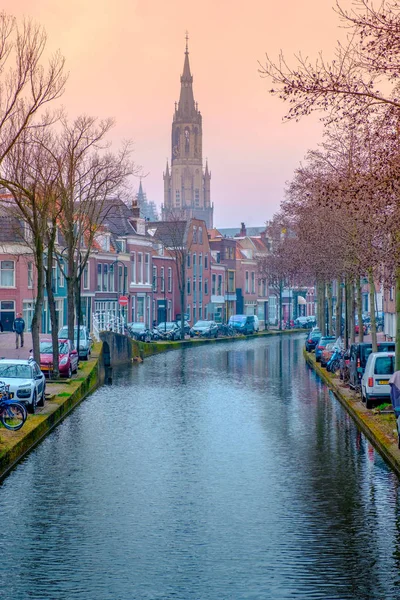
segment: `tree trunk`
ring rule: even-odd
[[[356,278],[357,300],[357,310],[359,329],[359,341],[361,344],[364,340],[364,331],[362,317],[362,290],[360,277]]]
[[[370,310],[371,328],[372,351],[377,353],[377,332],[376,327],[375,304],[375,286],[374,282],[373,273],[370,269],[368,273],[369,283]]]
[[[332,315],[333,310],[332,299],[332,282],[329,282],[326,287],[327,302],[328,312],[328,335],[333,335],[333,313]]]
[[[36,362],[40,365],[40,333],[42,313],[44,297],[44,280],[43,257],[43,248],[41,240],[37,240],[35,246],[35,259],[37,271],[37,289],[34,312],[31,325],[31,329],[33,349],[33,356]]]
[[[74,289],[74,279],[68,276],[66,279],[67,285],[67,314],[68,336],[69,339],[74,340],[74,332],[75,312]]]
[[[345,277],[345,296],[344,300],[345,316],[344,332],[345,342],[345,348],[347,349],[349,346],[349,284],[348,279],[349,278]]]
[[[53,256],[53,252],[51,248],[48,248],[47,258],[46,279],[46,285],[48,304],[50,314],[51,330],[53,353],[53,376],[58,379],[59,373],[59,357],[58,334],[58,327],[57,318],[53,288],[52,274]]]
[[[336,283],[337,287],[337,297],[335,313],[335,319],[336,317],[335,326],[335,334],[336,338],[342,337],[341,336],[341,325],[342,305],[342,301],[343,291],[341,287],[341,281],[339,280],[338,279]]]
[[[284,281],[280,280],[279,285],[279,328],[280,332],[282,330],[283,322],[283,282]]]
[[[349,306],[350,312],[349,310],[350,336],[350,342],[351,344],[355,343],[355,312],[356,308],[355,299],[355,291],[354,282],[352,278],[349,283]]]

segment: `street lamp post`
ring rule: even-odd
[[[153,276],[153,291],[154,293],[155,283],[159,278],[163,283],[163,287],[164,303],[164,323],[165,333],[166,331],[167,314],[166,293],[165,276]]]

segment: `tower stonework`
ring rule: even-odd
[[[171,143],[171,167],[167,164],[164,176],[164,204],[162,208],[162,220],[169,220],[198,218],[205,221],[208,229],[213,229],[213,206],[210,199],[210,186],[211,174],[207,163],[203,171],[202,145],[202,116],[194,99],[192,83],[193,79],[190,71],[188,45],[186,40],[186,46],[183,73],[181,77],[181,86],[179,103],[175,103],[175,112],[173,117]]]

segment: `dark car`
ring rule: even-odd
[[[255,323],[254,316],[250,315],[232,315],[229,319],[228,324],[233,327],[233,328],[237,333],[241,333],[245,335],[252,334],[255,332]]]
[[[127,324],[127,328],[129,333],[132,338],[141,341],[146,342],[150,342],[152,338],[152,334],[148,327],[144,323],[136,322],[132,322]]]
[[[214,321],[205,320],[201,320],[196,322],[194,326],[190,330],[190,337],[205,337],[212,338],[210,337],[218,338],[219,329],[217,323]]]
[[[322,352],[328,343],[334,342],[337,339],[333,336],[321,336],[315,348],[315,350],[316,362],[320,362],[321,358]]]
[[[184,331],[185,335],[189,335],[191,327],[188,321],[186,319],[184,322]],[[181,330],[181,322],[180,320],[176,320],[176,324]]]
[[[318,329],[313,329],[307,336],[305,343],[305,347],[306,351],[310,352],[315,349],[316,346],[318,342],[322,335],[322,332]]]
[[[361,381],[369,355],[372,353],[372,342],[364,342],[362,343],[357,343],[351,344],[350,349],[349,374],[349,386],[354,389],[360,389]],[[395,342],[380,342],[377,344],[378,352],[395,352]]]
[[[161,339],[171,340],[172,341],[180,339],[181,335],[181,330],[178,326],[176,322],[162,322],[156,328],[158,332]]]

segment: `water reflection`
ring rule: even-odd
[[[395,600],[399,595],[399,482],[324,385],[305,364],[301,353],[304,338],[281,338],[211,345],[159,355],[129,369],[114,370],[114,385],[100,389],[88,399],[1,484],[0,500],[3,525],[0,537],[3,559],[0,598],[25,599],[193,599],[263,599]],[[18,577],[9,582],[4,575],[18,563]]]

